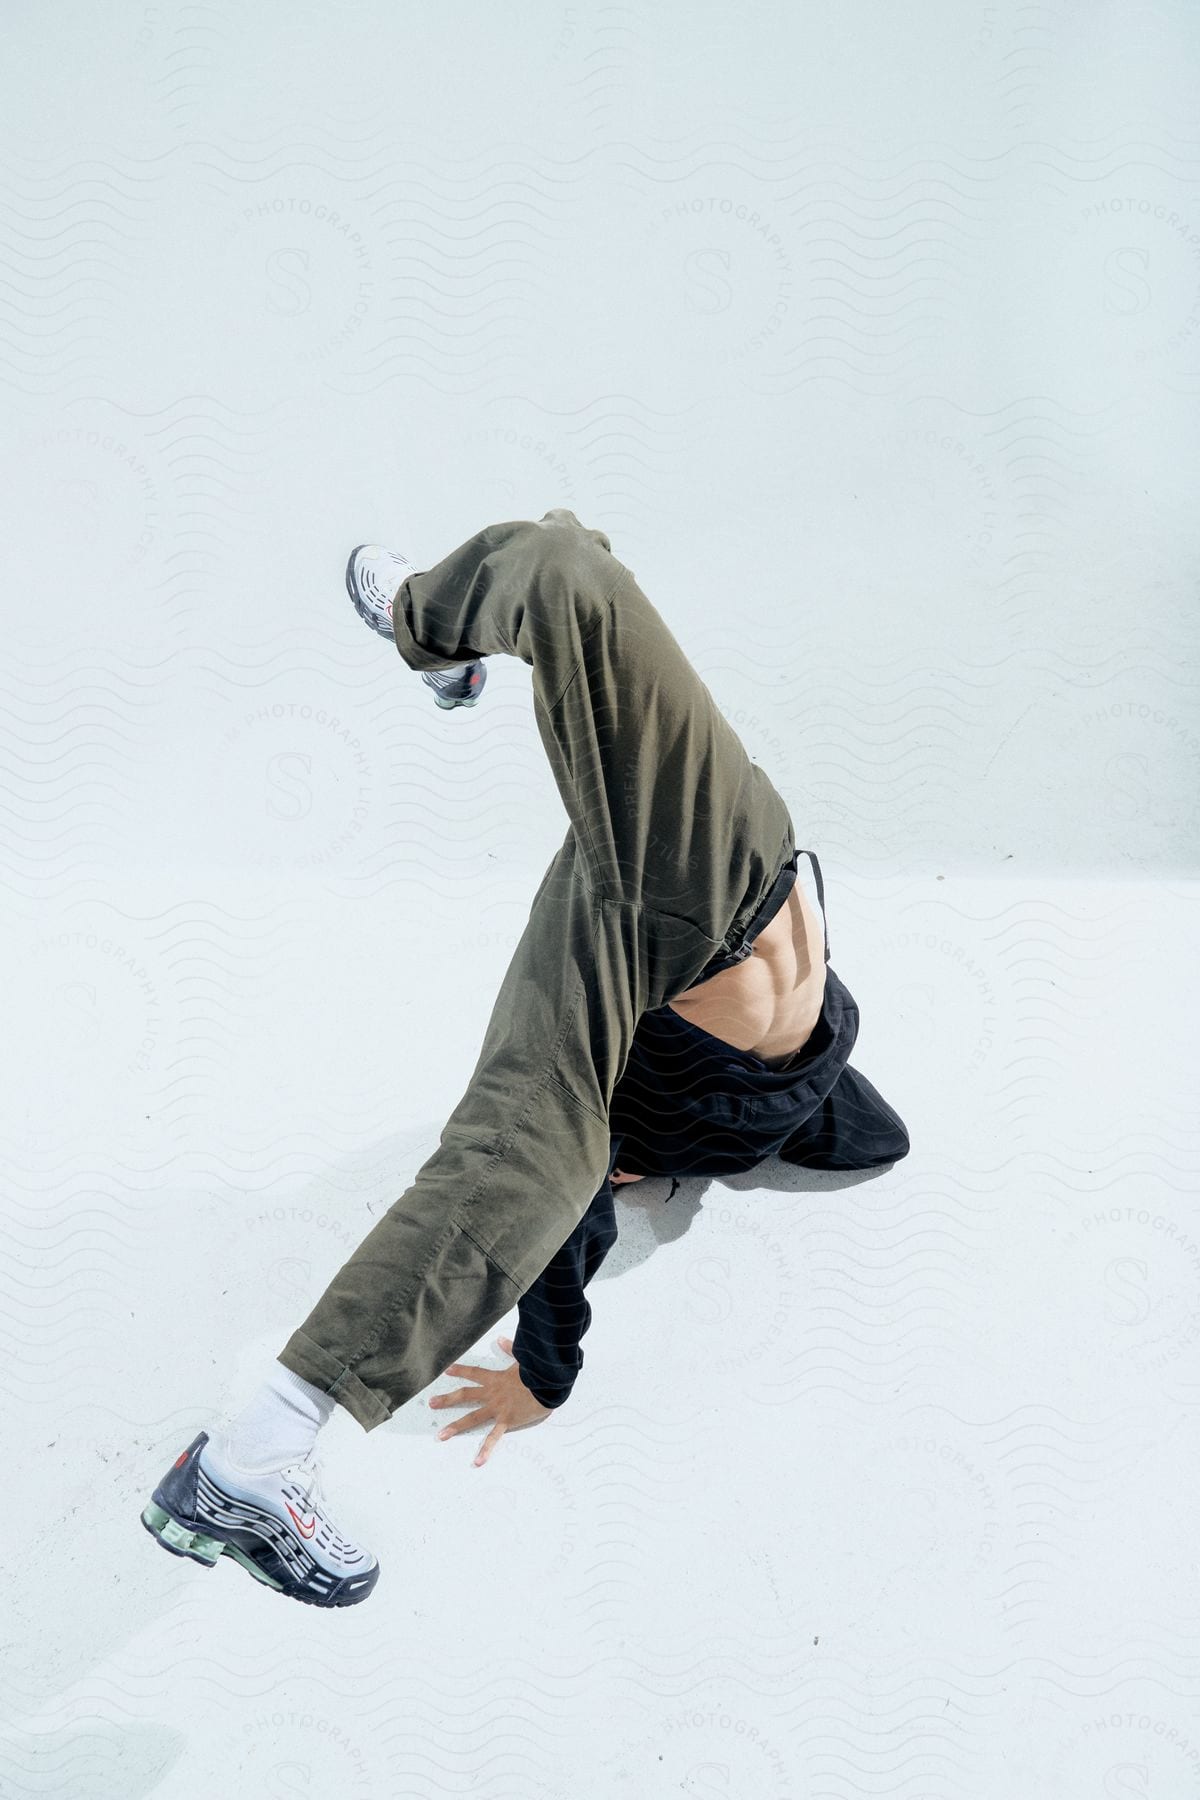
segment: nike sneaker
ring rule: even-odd
[[[361,545],[352,550],[346,569],[346,586],[356,610],[366,623],[379,633],[394,640],[392,608],[398,590],[408,576],[419,572],[403,554],[377,545]],[[433,690],[436,704],[443,709],[474,706],[481,696],[486,680],[486,670],[479,658],[442,670],[422,671],[422,680]]]
[[[224,1556],[230,1557],[262,1583],[300,1601],[326,1607],[350,1605],[366,1600],[376,1584],[380,1567],[373,1553],[344,1536],[332,1522],[323,1493],[314,1451],[279,1469],[260,1471],[244,1469],[227,1458],[220,1442],[202,1430],[170,1466],[141,1514],[141,1522],[165,1549],[211,1568]]]
[[[394,640],[392,621],[392,605],[402,582],[416,572],[413,564],[400,553],[378,545],[359,545],[350,553],[345,575],[347,590],[359,616],[379,634]]]

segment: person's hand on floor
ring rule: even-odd
[[[434,1408],[474,1404],[475,1410],[443,1428],[438,1434],[440,1440],[494,1420],[495,1424],[475,1459],[475,1466],[482,1466],[506,1430],[523,1428],[541,1422],[555,1409],[543,1406],[524,1385],[516,1361],[499,1371],[473,1365],[453,1364],[443,1373],[447,1375],[468,1375],[475,1378],[478,1385],[459,1388],[449,1393],[431,1397],[429,1405]],[[512,1355],[512,1339],[497,1338],[500,1349]]]

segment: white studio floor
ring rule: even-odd
[[[200,1796],[222,1781],[236,1793],[389,1794],[435,1784],[489,1795],[699,1791],[714,1766],[730,1792],[883,1792],[881,1739],[913,1763],[912,1791],[960,1793],[1076,1792],[1114,1757],[1168,1760],[1169,1731],[1189,1738],[1194,1649],[1197,1368],[1194,1051],[1183,970],[1196,884],[893,879],[874,894],[827,868],[836,965],[864,1012],[856,1060],[909,1121],[912,1156],[879,1178],[807,1175],[775,1161],[731,1181],[638,1184],[617,1193],[621,1238],[594,1284],[585,1368],[569,1405],[545,1424],[507,1437],[481,1470],[472,1436],[438,1442],[424,1394],[369,1436],[341,1412],[322,1436],[330,1496],[381,1557],[382,1577],[368,1605],[334,1617],[275,1598],[233,1567],[204,1571],[161,1554],[136,1520],[146,1491],[193,1432],[240,1400],[340,1262],[432,1148],[481,1025],[466,995],[496,979],[501,959],[463,924],[448,985],[406,947],[405,905],[373,946],[351,929],[358,901],[260,909],[246,890],[206,903],[114,894],[113,919],[151,910],[180,977],[205,942],[210,1040],[177,1062],[178,1131],[106,1137],[98,1114],[76,1149],[30,1148],[43,1191],[12,1196],[19,1286],[9,1328],[24,1351],[9,1376],[9,1528],[34,1554],[8,1588],[9,1633],[22,1647],[5,1688],[14,1714],[0,1742],[14,1792]],[[68,1026],[77,973],[54,1011],[67,1094],[76,1092],[84,1048]],[[267,954],[273,930],[321,960],[303,991],[300,958]],[[217,1142],[182,1116],[204,1093],[224,1123]],[[121,1121],[119,1081],[102,1098]]]
[[[1200,889],[1195,108],[1200,16],[1177,5],[1088,18],[1071,6],[681,7],[281,5],[87,8],[70,0],[8,20],[0,79],[0,850],[4,871],[0,942],[4,1585],[0,1800],[448,1800],[742,1800],[1180,1800],[1200,1794],[1200,1045],[1195,945]],[[834,965],[863,1014],[855,1061],[907,1120],[913,1153],[881,1177],[823,1178],[771,1162],[743,1178],[620,1187],[620,1239],[592,1287],[584,1370],[569,1405],[474,1467],[478,1436],[438,1442],[428,1390],[370,1435],[340,1411],[319,1440],[331,1507],[383,1565],[368,1604],[329,1615],[161,1552],[138,1513],[177,1451],[241,1404],[343,1261],[430,1155],[473,1067],[497,988],[566,821],[533,720],[528,667],[492,658],[482,705],[450,714],[350,609],[342,572],[354,543],[384,541],[426,568],[486,523],[558,508],[608,532],[823,862]],[[515,1311],[467,1359],[493,1361]]]

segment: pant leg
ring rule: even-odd
[[[556,509],[539,522],[513,521],[485,528],[431,569],[406,579],[392,604],[396,647],[410,669],[445,667],[478,656],[513,653],[531,666],[536,723],[570,821],[567,837],[544,876],[493,1008],[467,1089],[413,1183],[365,1237],[280,1353],[282,1363],[336,1397],[368,1431],[455,1361],[529,1289],[586,1213],[610,1163],[609,1103],[641,1014],[685,991],[716,951],[749,921],[794,843],[787,807],[762,770],[752,763],[665,624],[600,532],[586,530],[571,513]]]
[[[805,1167],[844,1170],[864,1169],[899,1160],[910,1152],[909,1135],[901,1118],[866,1077],[847,1063],[831,1090],[812,1114],[777,1152],[782,1160]]]
[[[433,669],[492,654],[515,655],[532,667],[534,716],[591,884],[609,899],[676,913],[718,942],[738,939],[795,846],[788,809],[763,770],[752,762],[678,643],[627,567],[614,557],[605,533],[584,528],[570,511],[555,508],[539,522],[515,521],[486,527],[429,571],[404,581],[393,604],[397,648],[410,669]]]

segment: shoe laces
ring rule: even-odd
[[[327,1511],[327,1503],[322,1484],[321,1471],[314,1450],[310,1450],[293,1466],[300,1479],[300,1487],[309,1509]]]

